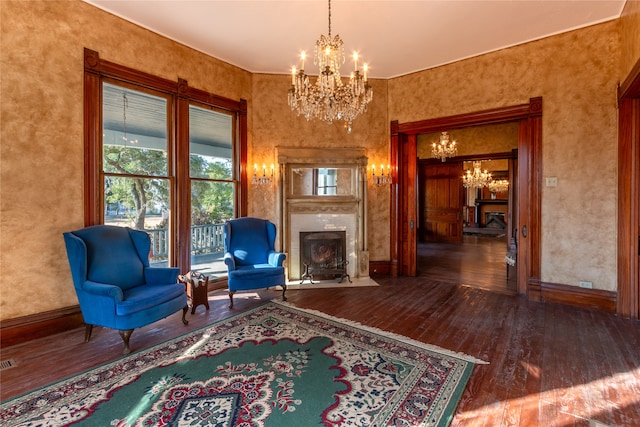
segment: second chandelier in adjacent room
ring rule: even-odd
[[[481,188],[487,186],[492,180],[492,174],[486,170],[482,171],[481,166],[481,161],[473,161],[473,172],[468,169],[463,177],[463,186],[466,188]]]
[[[440,158],[444,163],[448,157],[454,157],[457,153],[457,143],[455,140],[451,140],[447,132],[442,132],[440,136],[440,141],[432,143],[432,156],[435,158]]]

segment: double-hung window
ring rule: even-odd
[[[179,266],[183,272],[190,269],[205,273],[212,279],[226,277],[226,269],[222,261],[223,242],[222,229],[225,220],[246,214],[246,173],[241,161],[246,158],[246,102],[234,101],[188,87],[185,81],[172,82],[101,60],[96,52],[85,50],[85,225],[108,224],[130,227],[148,232],[152,240],[151,263],[157,266]]]

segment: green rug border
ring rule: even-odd
[[[0,402],[0,408],[4,406],[8,403],[19,398],[22,398],[43,389],[59,384],[63,383],[77,376],[82,375],[94,370],[109,366],[113,364],[122,362],[123,360],[134,356],[139,353],[149,351],[165,345],[174,340],[179,339],[187,335],[201,331],[217,324],[253,311],[261,308],[273,302],[271,301],[266,301],[255,307],[241,312],[239,312],[231,315],[195,329],[181,334],[172,338],[168,338],[161,342],[152,346],[139,349],[110,361],[104,362],[95,366],[65,377],[37,388],[12,397],[4,401]]]
[[[70,380],[75,377],[85,374],[91,371],[101,369],[119,363],[128,358],[134,357],[139,353],[152,351],[174,340],[180,339],[187,335],[194,334],[216,325],[259,310],[270,304],[287,308],[340,323],[372,333],[429,351],[468,362],[460,379],[465,381],[465,386],[458,389],[452,394],[446,407],[447,410],[451,410],[451,418],[447,421],[451,422],[455,413],[454,409],[458,405],[469,379],[476,364],[486,364],[490,363],[462,353],[453,351],[409,338],[405,336],[362,324],[351,320],[333,316],[317,310],[301,308],[286,302],[271,300],[249,309],[229,316],[163,341],[150,347],[143,348],[126,355],[81,371],[58,380],[12,397],[0,403],[0,408],[7,406],[13,401],[36,393],[47,388],[52,387]]]

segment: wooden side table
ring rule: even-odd
[[[197,306],[204,305],[208,311],[209,310],[208,295],[208,284],[209,278],[203,274],[193,271],[191,271],[186,274],[178,276],[180,282],[184,283],[186,288],[186,292],[192,309],[190,314],[194,314]]]

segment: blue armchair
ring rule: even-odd
[[[85,341],[90,341],[93,325],[119,330],[125,346],[124,353],[130,353],[129,341],[133,329],[147,325],[166,317],[182,309],[182,321],[186,326],[187,298],[184,285],[177,282],[178,268],[151,268],[149,264],[150,238],[146,232],[121,227],[105,225],[97,225],[74,231],[63,233],[74,286],[85,323]]]
[[[226,221],[224,228],[224,261],[228,269],[228,284],[230,303],[229,307],[233,309],[233,295],[238,291],[265,288],[279,285],[283,287],[282,298],[286,302],[286,284],[283,263],[286,257],[285,253],[275,252],[274,247],[276,232],[276,226],[268,220],[248,217],[244,217]]]

